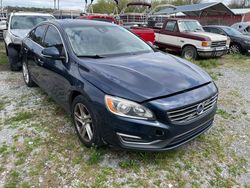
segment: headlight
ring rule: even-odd
[[[229,46],[231,41],[230,38],[227,38],[226,45]]]
[[[211,43],[210,41],[202,41],[202,42],[201,46],[204,47],[208,47],[212,44]]]
[[[105,103],[108,110],[114,114],[117,114],[115,115],[126,117],[138,119],[152,120],[154,119],[154,115],[153,114],[150,110],[143,106],[134,102],[116,97],[114,97],[106,95],[105,98]]]
[[[250,44],[250,41],[246,40],[245,39],[244,43],[249,44]]]

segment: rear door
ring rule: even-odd
[[[43,40],[47,26],[46,24],[42,25],[41,25],[32,30],[29,35],[28,38],[26,38],[24,42],[23,53],[24,53],[23,56],[24,60],[27,62],[30,72],[32,79],[41,87],[43,87],[43,83],[41,75],[41,61],[42,55],[41,53],[44,47],[43,46]]]

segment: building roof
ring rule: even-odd
[[[239,9],[231,9],[234,13],[236,15],[240,15],[248,13],[250,13],[250,8],[243,8]]]
[[[177,6],[173,8],[169,7],[160,10],[160,11],[153,13],[157,15],[163,14],[164,15],[169,14],[184,13],[185,15],[192,16],[208,16],[215,15],[213,16],[220,15],[234,15],[234,11],[233,13],[230,8],[229,8],[224,4],[220,2],[215,2],[211,3],[204,3],[187,5]]]

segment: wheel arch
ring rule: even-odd
[[[195,45],[188,43],[186,44],[184,44],[181,49],[182,51],[185,47],[189,46],[194,47],[197,51],[197,47]]]

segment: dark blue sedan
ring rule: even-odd
[[[23,57],[23,74],[25,83],[30,87],[37,85],[43,89],[68,112],[72,115],[78,136],[84,145],[89,147],[94,145],[98,146],[106,144],[129,149],[158,151],[171,149],[189,141],[209,129],[212,125],[215,113],[218,93],[217,87],[207,73],[195,65],[180,58],[157,51],[138,37],[121,27],[113,24],[103,22],[82,20],[59,20],[40,23],[24,40],[22,49]]]

